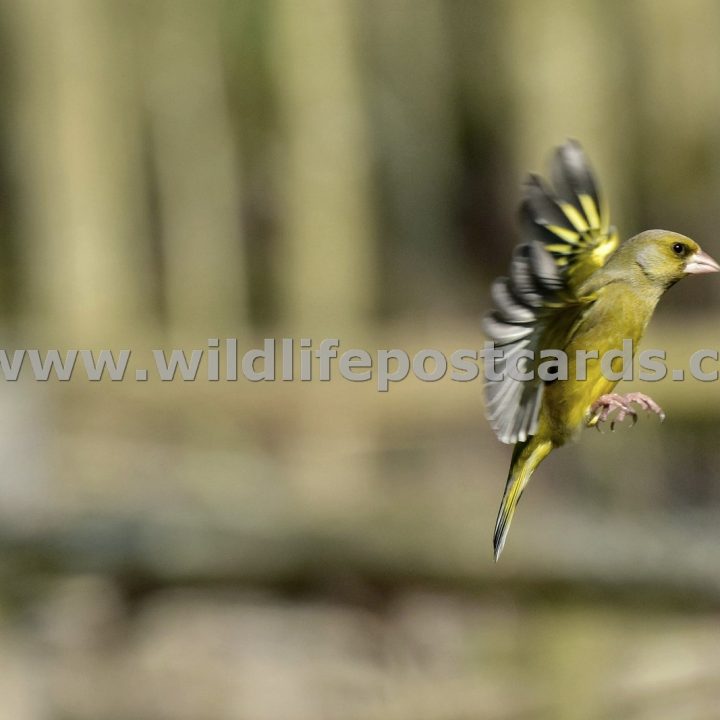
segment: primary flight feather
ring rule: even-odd
[[[486,413],[500,441],[515,444],[509,474],[497,519],[493,541],[495,560],[499,559],[518,502],[534,470],[551,451],[572,439],[585,424],[591,426],[605,421],[614,410],[618,421],[635,414],[632,403],[665,417],[660,408],[648,397],[637,392],[623,397],[612,393],[617,382],[604,377],[599,360],[586,360],[585,380],[576,379],[576,351],[597,351],[600,359],[608,350],[621,349],[626,338],[636,347],[662,294],[685,275],[720,271],[720,266],[691,239],[677,233],[661,230],[644,231],[620,245],[603,197],[586,156],[578,143],[570,140],[556,150],[551,165],[552,187],[535,175],[529,176],[520,210],[523,241],[515,250],[508,275],[493,282],[491,293],[495,309],[485,319],[484,330],[503,356],[495,362],[495,378],[485,385]],[[517,379],[519,375],[536,369],[541,350],[560,350],[567,354],[568,378],[545,382],[535,374],[532,380]]]

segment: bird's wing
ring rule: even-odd
[[[503,350],[503,359],[496,363],[495,370],[503,379],[488,382],[485,387],[486,410],[488,418],[499,439],[507,444],[522,441],[535,433],[545,384],[538,378],[522,382],[511,377],[503,371],[517,362],[519,372],[534,369],[541,349],[564,349],[579,318],[593,298],[579,297],[578,290],[584,281],[604,264],[617,247],[618,237],[614,227],[610,226],[608,211],[586,156],[577,141],[568,141],[556,150],[551,167],[552,189],[538,175],[531,175],[527,181],[520,213],[524,242],[515,249],[508,278],[500,278],[493,283],[491,291],[495,309],[485,319],[484,330],[497,348]],[[533,350],[535,362],[517,356],[520,350]]]

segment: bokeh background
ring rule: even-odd
[[[373,383],[347,383],[325,383],[179,382],[4,382],[0,395],[0,718],[11,720],[434,720],[711,719],[720,707],[720,481],[718,384],[660,382],[649,389],[669,414],[662,427],[654,417],[606,435],[591,432],[544,463],[526,494],[501,563],[491,562],[491,533],[510,455],[484,422],[480,382],[402,383],[379,395]],[[623,236],[657,226],[693,235],[711,255],[720,256],[720,8],[715,0],[577,0],[1,0],[0,7],[0,311],[3,347],[134,349],[133,368],[149,363],[151,348],[207,348],[207,338],[237,337],[241,350],[259,346],[264,337],[338,337],[342,348],[480,348],[490,281],[504,270],[518,236],[515,215],[524,173],[543,169],[551,149],[569,136],[581,140],[593,160]],[[682,368],[692,350],[720,345],[720,281],[711,275],[682,282],[663,300],[644,346],[666,348]]]

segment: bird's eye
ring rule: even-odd
[[[684,244],[680,243],[675,243],[672,245],[672,249],[675,254],[680,255],[680,256],[684,254],[686,250],[686,246]]]

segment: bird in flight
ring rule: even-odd
[[[484,330],[501,356],[494,361],[494,372],[485,386],[486,414],[499,440],[515,446],[494,533],[493,544],[495,561],[501,555],[518,501],[535,469],[550,452],[576,437],[582,428],[637,417],[636,406],[664,417],[662,409],[649,397],[638,392],[623,396],[613,392],[617,381],[606,378],[599,361],[608,350],[622,350],[624,340],[630,340],[634,351],[663,293],[686,275],[720,271],[720,266],[690,238],[665,230],[647,230],[620,244],[593,172],[580,144],[571,140],[556,149],[551,165],[551,185],[532,173],[527,180],[520,211],[523,241],[514,251],[508,276],[497,279],[490,290],[495,309],[485,317]],[[560,379],[544,380],[536,372],[542,350],[564,351],[567,361],[567,373]],[[585,351],[584,373],[577,374],[577,351]]]

